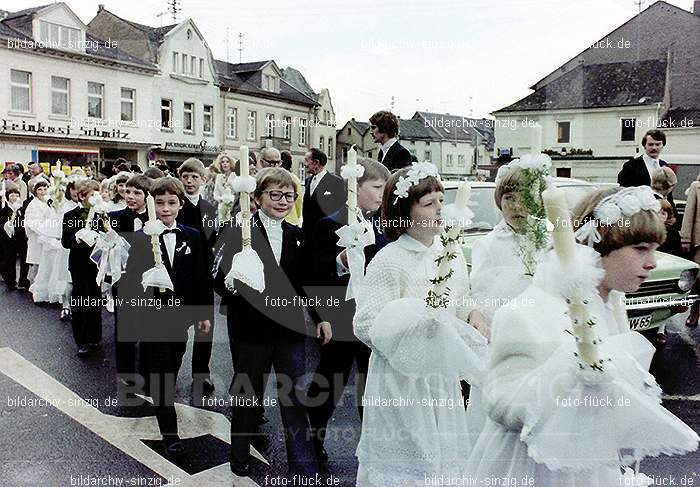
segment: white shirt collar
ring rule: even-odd
[[[385,142],[382,146],[382,151],[384,156],[386,156],[386,155],[393,144],[397,142],[397,138],[393,137],[395,138],[391,138]]]
[[[317,173],[314,177],[314,180],[318,182],[319,181],[327,174],[327,170],[324,168],[321,172]]]
[[[185,197],[195,206],[197,206],[199,202],[200,198],[200,197],[199,193],[198,193],[194,195],[190,195],[186,193],[185,192]]]

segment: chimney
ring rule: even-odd
[[[105,6],[104,4],[98,4],[98,13],[102,11],[103,9],[104,11]]]

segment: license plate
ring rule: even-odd
[[[637,331],[646,329],[650,328],[652,320],[652,315],[645,315],[641,316],[638,316],[630,318],[628,320],[631,330]]]

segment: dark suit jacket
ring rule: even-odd
[[[618,184],[623,187],[646,186],[651,186],[651,179],[642,155],[625,161],[621,170],[618,174]],[[677,221],[680,220],[675,209],[675,205],[672,194],[670,194],[666,197],[673,207],[676,214]],[[667,162],[663,160],[659,160],[659,167],[667,166]]]
[[[216,210],[213,205],[200,196],[199,201],[197,206],[193,205],[186,197],[183,207],[178,214],[177,222],[184,225],[195,229],[201,232],[207,244],[213,247],[216,237]]]
[[[19,208],[15,217],[14,226],[14,233],[12,238],[8,237],[3,228],[6,222],[8,222],[13,212],[7,204],[4,208],[0,208],[0,245],[18,245],[22,239],[26,239],[26,234],[23,225],[23,212],[22,208]]]
[[[75,235],[81,229],[86,227],[86,217],[89,210],[79,206],[65,214],[63,218],[61,243],[63,247],[70,250],[68,264],[72,276],[82,279],[95,279],[97,272],[97,265],[89,258],[92,252],[92,248],[82,241],[76,240]],[[91,227],[95,230],[100,231],[104,231],[104,220],[97,215],[91,223]]]
[[[148,220],[148,216],[147,212],[139,214],[129,208],[123,209],[109,213],[110,223],[111,227],[128,241],[133,238],[134,230],[134,221],[138,218],[144,225]]]
[[[258,343],[270,342],[280,338],[296,340],[303,339],[307,333],[302,305],[305,301],[300,274],[303,252],[303,235],[301,229],[284,221],[281,223],[283,231],[282,250],[279,266],[276,261],[260,218],[254,214],[251,227],[252,245],[258,254],[264,266],[265,288],[262,294],[236,279],[233,293],[225,287],[225,278],[231,269],[233,256],[242,250],[242,228],[228,221],[222,229],[218,240],[215,259],[216,263],[215,289],[222,299],[222,308],[226,312],[230,340],[240,340]]]
[[[320,304],[315,310],[318,314],[321,321],[327,321],[331,323],[333,332],[333,340],[346,342],[351,341],[356,341],[353,331],[352,322],[355,311],[355,300],[345,301],[346,289],[351,275],[338,276],[336,260],[338,254],[345,249],[337,245],[338,237],[335,232],[347,223],[347,206],[330,216],[322,219],[316,225],[310,242],[309,254],[310,258],[307,262],[311,264],[312,270],[308,279],[306,289],[308,294],[317,297]],[[373,225],[375,236],[375,244],[365,248],[365,265],[367,265],[380,249],[389,242],[379,230],[377,225]],[[379,219],[375,219],[372,223],[377,223]]]
[[[199,231],[177,223],[176,240],[174,262],[170,262],[163,236],[159,237],[163,261],[175,289],[162,291],[149,286],[145,291],[141,283],[143,273],[154,266],[151,238],[140,231],[134,234],[125,273],[119,282],[120,307],[118,312],[120,320],[137,323],[133,328],[139,335],[134,337],[119,337],[131,341],[162,341],[186,339],[186,329],[200,320],[210,319],[210,311],[213,306],[213,293],[206,263],[206,250]]]
[[[346,203],[347,197],[343,179],[328,172],[318,184],[312,196],[310,193],[310,189],[312,177],[308,177],[305,182],[305,186],[302,212],[303,216],[302,228],[304,233],[305,238],[309,238],[317,222],[322,218],[330,215],[334,213]]]
[[[389,148],[389,150],[382,160],[383,151],[380,148],[378,155],[378,160],[381,162],[392,172],[411,165],[412,161],[410,152],[397,141]]]

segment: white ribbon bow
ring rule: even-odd
[[[359,289],[365,276],[365,259],[364,248],[375,243],[375,236],[372,223],[361,217],[361,220],[342,227],[335,232],[339,238],[337,245],[346,249],[350,278],[346,291],[346,301],[355,298],[354,288]]]
[[[575,236],[578,241],[582,243],[587,243],[588,247],[593,247],[594,243],[599,243],[601,240],[601,236],[597,229],[598,222],[595,220],[590,220],[583,225],[575,232]]]
[[[117,234],[113,229],[108,232],[99,234],[97,238],[92,252],[89,258],[98,266],[98,271],[96,281],[99,286],[103,283],[105,276],[111,276],[113,285],[120,279],[128,259],[128,253],[130,246],[126,240]]]
[[[242,250],[233,256],[231,269],[225,278],[225,283],[226,287],[229,291],[233,291],[235,287],[235,280],[238,280],[255,290],[262,292],[265,288],[264,266],[257,252],[251,246],[244,246]]]

